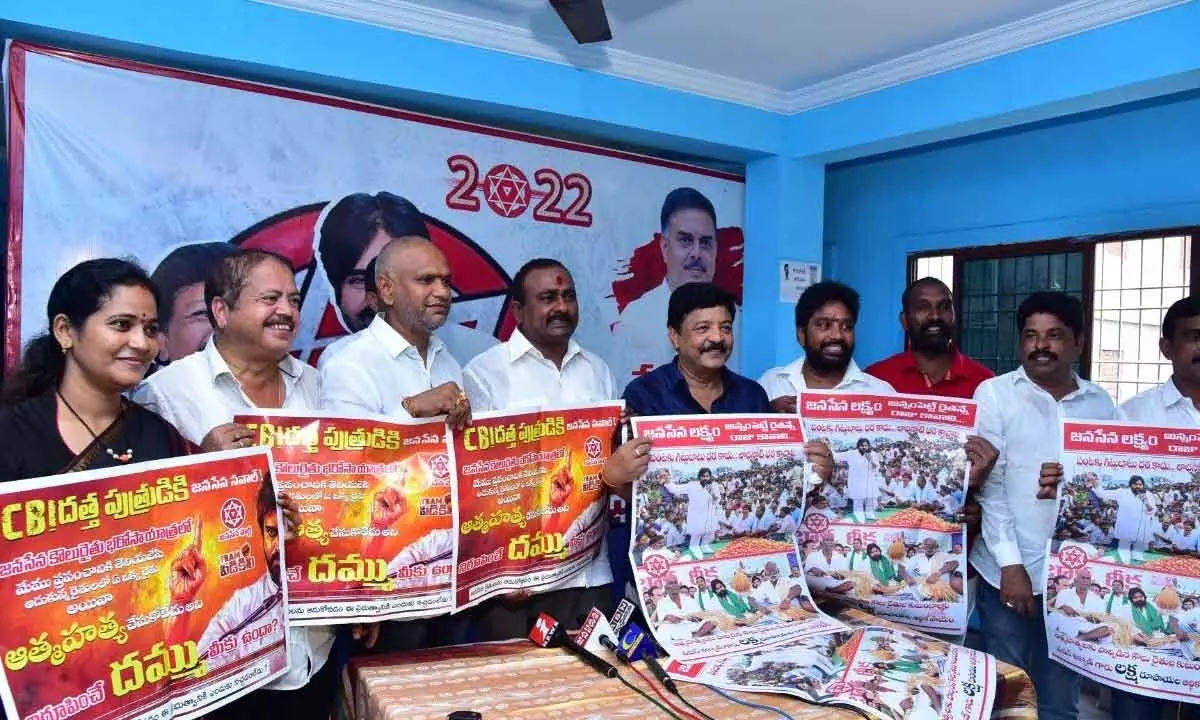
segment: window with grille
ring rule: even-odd
[[[1171,374],[1171,365],[1158,351],[1162,320],[1167,308],[1190,292],[1191,236],[1181,234],[1135,238],[1099,243],[1095,253],[1093,319],[1091,343],[1097,370],[1093,378],[1119,403],[1166,380]]]

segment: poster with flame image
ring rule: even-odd
[[[270,454],[258,448],[7,483],[0,486],[0,531],[5,547],[0,564],[0,594],[10,611],[0,629],[4,708],[9,718],[123,720],[127,718],[196,718],[271,681],[286,669],[285,589],[278,579],[284,551],[277,539],[282,516],[274,502]]]
[[[455,534],[452,525],[450,475],[446,430],[443,420],[395,420],[325,416],[319,413],[291,412],[235,418],[255,431],[257,443],[273,448],[278,487],[297,503],[301,519],[295,538],[288,546],[289,621],[296,625],[333,624],[443,615],[451,610],[452,557]]]
[[[457,536],[454,564],[456,572],[455,609],[462,609],[504,593],[520,590],[543,592],[554,589],[586,567],[601,549],[606,528],[606,493],[600,474],[610,453],[623,404],[607,403],[585,406],[514,413],[495,412],[476,414],[470,427],[452,433],[453,462],[455,469],[454,523]]]

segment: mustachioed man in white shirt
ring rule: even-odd
[[[513,277],[510,305],[518,326],[509,340],[476,356],[464,369],[464,387],[475,411],[516,410],[521,408],[556,407],[617,400],[614,378],[606,363],[597,355],[579,346],[573,337],[580,316],[575,283],[569,270],[558,260],[539,258],[526,262]],[[531,598],[529,591],[518,591],[494,600],[481,609],[476,623],[482,640],[499,640],[525,636],[541,611],[561,619],[570,629],[595,606],[606,612],[614,605],[610,586],[614,582],[604,538],[593,561],[580,572]],[[564,543],[579,532],[600,525],[602,539],[607,530],[607,492],[586,508],[564,537]],[[581,480],[566,473],[556,483],[554,506],[563,504],[570,493],[577,492]]]
[[[1162,336],[1159,341],[1160,353],[1172,363],[1172,376],[1163,384],[1140,393],[1122,404],[1118,412],[1118,418],[1149,425],[1175,427],[1200,427],[1200,296],[1192,295],[1175,302],[1167,311],[1162,324]]]
[[[214,332],[202,351],[183,357],[151,376],[133,392],[135,401],[158,413],[191,442],[209,451],[251,446],[255,434],[247,427],[231,422],[236,414],[276,408],[303,410],[316,409],[320,380],[316,371],[288,354],[297,329],[300,294],[294,282],[294,270],[287,260],[262,250],[239,250],[218,262],[205,282],[205,297]],[[331,708],[336,689],[336,675],[327,661],[335,636],[327,626],[289,628],[290,671],[267,688],[229,705],[213,714],[250,712],[260,707],[297,706],[297,717],[320,717]],[[354,628],[372,644],[379,626]],[[294,504],[281,494],[284,508],[294,509]]]
[[[1172,376],[1161,385],[1142,392],[1122,404],[1118,410],[1119,419],[1155,426],[1200,428],[1200,300],[1200,296],[1192,295],[1174,302],[1164,315],[1159,350],[1172,363]],[[1112,694],[1113,717],[1142,719],[1162,717],[1163,701],[1115,689]],[[1192,521],[1192,531],[1186,534],[1173,531],[1168,533],[1168,539],[1177,551],[1197,551],[1197,535]],[[1131,612],[1126,601],[1123,606],[1127,614]],[[1194,608],[1188,617],[1196,618]]]
[[[376,282],[381,312],[322,368],[321,409],[353,415],[379,415],[404,419],[446,416],[448,424],[461,428],[470,422],[470,403],[462,387],[461,368],[434,331],[446,324],[451,300],[451,270],[444,254],[428,240],[415,234],[387,240],[376,259]],[[408,650],[435,642],[464,642],[469,614],[463,613],[430,621],[384,622],[379,647],[391,651]],[[447,528],[432,531],[405,548],[389,564],[389,571],[414,562],[449,565],[456,531]],[[370,525],[377,530],[389,529],[411,514],[403,487],[390,486],[375,494]]]
[[[1040,596],[1044,587],[1046,545],[1052,534],[1056,512],[1056,487],[1062,477],[1060,421],[1064,418],[1100,420],[1112,419],[1115,409],[1106,391],[1080,377],[1071,369],[1086,343],[1082,302],[1064,293],[1040,292],[1030,295],[1018,308],[1019,349],[1022,365],[1018,370],[981,382],[975,394],[979,432],[1000,454],[978,497],[982,510],[981,538],[971,552],[970,561],[981,577],[978,601],[985,651],[1028,672],[1037,690],[1040,718],[1076,718],[1080,676],[1049,659]]]

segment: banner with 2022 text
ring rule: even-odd
[[[273,498],[270,453],[251,449],[0,484],[0,529],[4,550],[0,564],[0,602],[8,611],[0,628],[4,707],[8,718],[32,720],[103,717],[108,720],[196,718],[269,682],[287,669],[284,584],[279,581],[283,557],[281,515]]]

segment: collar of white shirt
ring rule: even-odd
[[[217,347],[214,337],[210,337],[203,349],[203,357],[208,369],[210,379],[215,384],[223,377],[227,376],[236,383],[237,381],[235,376]],[[285,354],[278,365],[284,379],[285,390],[289,392],[299,380],[305,369],[304,363],[289,354]]]
[[[542,360],[546,359],[542,353],[536,348],[531,343],[519,329],[515,329],[505,345],[508,360],[510,364],[514,364],[524,356],[529,355]],[[567,349],[561,365],[565,367],[570,360],[580,353],[582,349],[572,337],[568,342]]]
[[[416,347],[402,336],[384,319],[384,315],[380,312],[372,321],[367,330],[381,345],[391,358],[395,359],[406,353],[419,359],[419,353]],[[430,338],[430,342],[427,354],[426,365],[431,367],[437,354],[445,350],[445,343],[434,333]]]
[[[1062,398],[1062,402],[1069,400],[1095,395],[1099,395],[1106,398],[1110,398],[1107,392],[1098,385],[1084,379],[1072,371],[1072,377],[1077,389]],[[1036,388],[1041,389],[1027,374],[1023,366],[1021,366],[1011,373],[1013,385],[1028,384]]]
[[[1162,403],[1165,408],[1171,408],[1180,403],[1192,403],[1191,399],[1183,396],[1174,381],[1172,376],[1159,387],[1159,397]]]
[[[840,382],[832,390],[837,391],[853,389],[872,390],[883,389],[886,383],[862,371],[855,361],[851,359]],[[808,390],[803,371],[805,356],[801,356],[779,369],[779,374],[789,380],[800,391]]]

